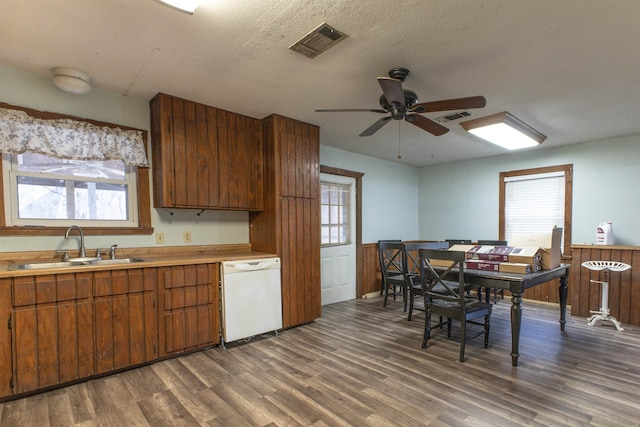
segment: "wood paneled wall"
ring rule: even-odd
[[[381,274],[378,253],[378,247],[377,243],[368,243],[362,245],[362,277],[361,281],[362,285],[362,295],[358,295],[359,297],[366,294],[380,291],[381,287]]]
[[[590,280],[605,281],[609,282],[609,306],[611,315],[617,318],[623,324],[640,325],[640,247],[613,246],[573,245],[572,250],[573,256],[570,281],[573,285],[570,290],[571,315],[589,317],[589,310],[599,310],[601,303],[601,286],[597,283],[590,283]],[[611,272],[607,273],[592,271],[581,265],[583,262],[592,260],[617,261],[629,264],[632,268],[624,272]]]

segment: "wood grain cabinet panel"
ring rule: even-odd
[[[8,328],[0,328],[0,399],[15,395],[71,382],[154,361],[164,356],[208,347],[219,343],[219,265],[214,263],[159,268],[151,267],[50,275],[29,276],[0,279],[0,312],[7,313]]]
[[[153,160],[154,207],[244,210],[263,210],[263,171],[264,167],[261,125],[260,120],[164,94],[158,94],[150,101]]]
[[[96,373],[102,373],[140,364],[157,358],[157,311],[156,294],[157,270],[153,268],[95,272],[93,302],[95,321],[96,363]]]
[[[20,393],[60,384],[95,374],[94,359],[93,321],[90,297],[91,273],[30,276],[13,279],[13,309],[11,313],[12,341],[13,345],[14,393]]]
[[[11,385],[13,374],[12,351],[12,343],[11,330],[7,327],[5,327],[4,322],[9,320],[12,312],[12,279],[0,279],[0,313],[3,313],[2,322],[0,325],[0,397],[9,396],[13,391]]]
[[[283,324],[285,328],[310,322],[321,316],[320,278],[320,226],[318,193],[319,189],[319,127],[277,115],[272,115],[262,120],[263,138],[265,146],[265,196],[263,212],[250,212],[250,239],[253,250],[277,254],[281,259],[281,266],[283,309]]]
[[[162,308],[160,325],[161,331],[160,347],[162,356],[208,347],[219,343],[218,280],[218,264],[195,265],[167,267],[159,269],[159,285],[162,304]]]

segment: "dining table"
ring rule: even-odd
[[[522,320],[522,295],[525,290],[554,280],[559,279],[560,330],[564,332],[566,323],[567,287],[567,282],[570,268],[570,264],[560,264],[559,266],[546,270],[523,274],[484,270],[464,269],[465,283],[485,288],[496,288],[511,291],[511,323],[512,345],[511,355],[512,359],[512,366],[518,366],[520,336]]]

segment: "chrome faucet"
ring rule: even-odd
[[[74,229],[78,230],[80,237],[80,257],[86,257],[86,251],[84,243],[84,234],[82,230],[79,226],[75,225],[71,225],[66,231],[65,235],[65,239],[68,239],[71,230]]]

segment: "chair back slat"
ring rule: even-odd
[[[422,249],[449,249],[449,243],[445,241],[443,242],[425,242],[405,243],[405,250],[407,254],[408,271],[412,274],[419,275],[420,271],[419,250]]]
[[[464,263],[466,256],[465,252],[457,251],[452,251],[437,249],[421,249],[419,253],[420,275],[423,292],[430,298],[450,302],[457,302],[464,306],[465,291],[464,274]],[[451,277],[456,277],[458,280],[450,280]],[[439,267],[449,263],[448,267]],[[436,265],[435,260],[441,261]]]
[[[399,275],[403,276],[407,274],[406,266],[407,266],[406,254],[403,242],[379,242],[379,249],[381,269],[384,280],[397,280]]]

